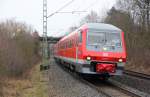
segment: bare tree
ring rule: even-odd
[[[100,22],[100,19],[97,13],[93,11],[91,11],[91,13],[84,17],[82,21],[80,23],[81,25],[85,23]]]
[[[134,21],[134,23],[137,23],[135,24],[140,25],[141,29],[141,31],[145,32],[144,31],[144,30],[148,32],[150,28],[150,14],[149,16],[150,12],[150,1],[148,0],[119,0],[116,6],[117,6],[118,9],[129,13],[132,17]]]

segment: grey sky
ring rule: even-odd
[[[76,14],[64,14],[60,13],[56,14],[48,19],[48,35],[58,36],[65,32],[70,26],[75,25],[85,16],[92,10],[97,12],[101,15],[99,16],[104,16],[104,15],[108,9],[110,9],[112,6],[116,1],[117,0],[75,0],[75,1],[61,11],[82,11],[86,9],[87,12],[86,13]],[[40,36],[42,33],[42,11],[42,6],[43,0],[0,0],[0,21],[4,21],[7,19],[14,19],[18,21],[26,22],[26,23],[31,25],[40,32]],[[61,7],[71,0],[47,0],[48,2],[48,14],[50,14],[54,12]],[[90,6],[91,5],[93,6]]]

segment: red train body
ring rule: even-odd
[[[101,75],[99,76],[106,75],[121,75],[126,61],[126,50],[124,38],[124,32],[118,28],[114,26],[109,24],[97,23],[88,23],[81,26],[81,27],[68,35],[62,38],[58,43],[54,45],[54,58],[58,61],[69,67],[71,69],[76,71],[77,72],[84,74]]]

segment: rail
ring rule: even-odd
[[[102,82],[97,81],[99,82],[95,81],[90,81],[81,77],[84,77],[77,74],[74,72],[70,71],[66,68],[63,67],[59,65],[64,70],[79,80],[85,84],[87,84],[87,85],[101,93],[107,97],[116,97],[112,94],[108,92],[110,92],[108,89],[108,91],[103,89],[103,87],[104,87],[106,86],[109,90],[109,88],[113,88],[113,90],[115,90],[121,93],[128,95],[132,97],[149,97],[149,94],[139,91],[133,88],[131,88],[121,84],[122,83],[119,83],[116,81],[110,79],[103,84],[105,85],[101,85],[97,84]],[[108,86],[106,85],[109,84]],[[112,85],[113,87],[110,86]]]
[[[95,81],[90,81],[87,79],[83,78],[83,76],[81,76],[75,73],[76,72],[69,71],[69,75],[70,73],[71,75],[79,80],[85,84],[96,90],[107,97],[116,97],[112,94],[107,92],[110,92],[106,90],[107,91],[103,90],[103,86],[96,84],[101,82],[97,81],[99,82]],[[132,90],[128,88],[113,81],[113,82],[109,80],[107,81],[103,84],[111,84],[113,87],[113,91],[115,88],[115,90],[124,94],[129,95],[132,97],[148,97],[147,94],[142,93],[138,91],[139,92],[134,92],[137,90],[132,89]],[[64,68],[63,68],[67,73],[68,71],[68,69]],[[108,86],[109,89],[109,85]],[[105,85],[104,86],[105,88]],[[110,87],[111,89],[111,86]]]
[[[143,79],[150,80],[150,75],[146,74],[133,71],[127,70],[126,71],[125,69],[124,74],[136,77]]]
[[[147,93],[142,92],[136,89],[129,87],[118,82],[110,79],[109,82],[110,83],[115,86],[117,87],[124,92],[133,96],[134,97],[149,97],[149,94]]]

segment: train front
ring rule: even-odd
[[[126,53],[124,37],[124,32],[123,32],[118,28],[112,25],[106,24],[91,24],[93,25],[88,25],[86,30],[85,31],[84,30],[85,34],[83,42],[85,44],[83,52],[83,56],[85,64],[83,65],[82,72],[89,74],[102,75],[122,75],[123,70],[125,65],[126,59]]]

